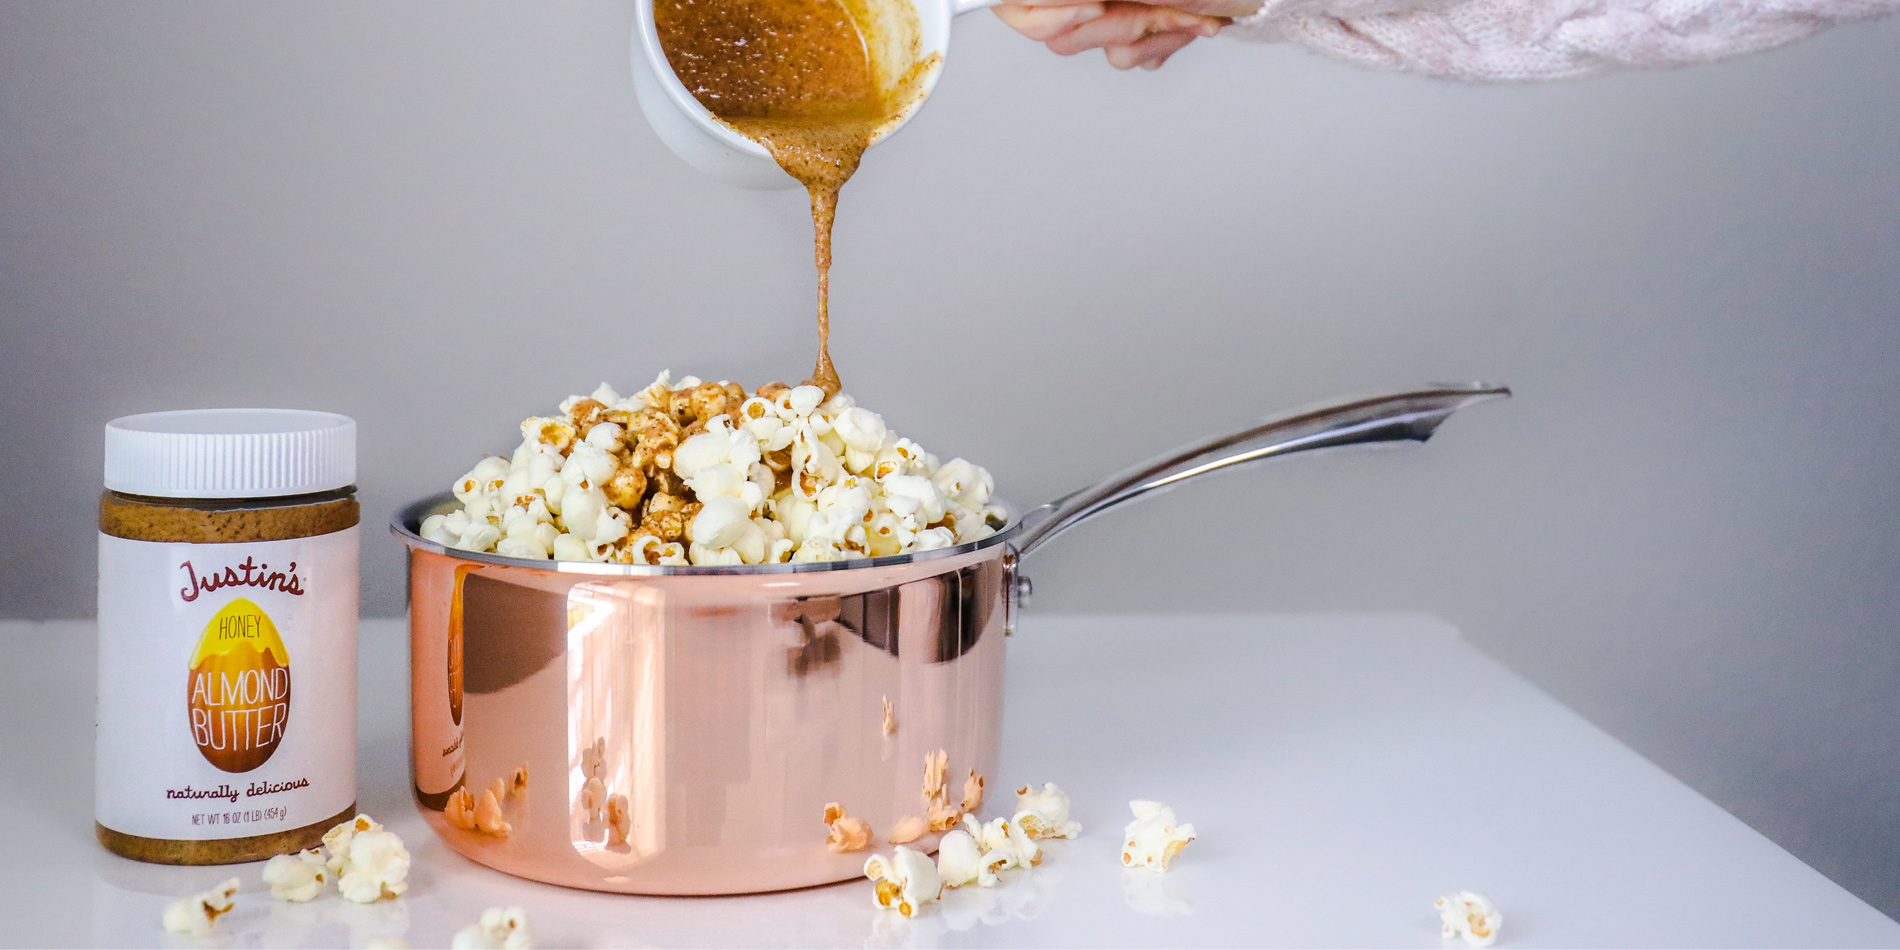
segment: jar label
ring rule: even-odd
[[[313,824],[344,810],[355,800],[357,571],[358,528],[292,540],[203,544],[150,542],[100,535],[98,692],[96,742],[96,817],[103,826],[125,834],[167,840],[217,840],[283,832]]]

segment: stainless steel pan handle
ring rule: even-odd
[[[1169,452],[1035,509],[1024,516],[1024,531],[1014,546],[1019,557],[1028,555],[1061,532],[1100,513],[1172,487],[1188,479],[1222,469],[1308,450],[1404,440],[1425,442],[1446,418],[1465,406],[1511,395],[1508,387],[1479,384],[1451,384],[1331,404],[1276,417],[1240,431],[1210,439]]]

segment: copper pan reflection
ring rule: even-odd
[[[416,546],[410,551],[415,656],[448,656],[451,637],[462,638],[463,714],[458,735],[441,732],[451,718],[422,699],[445,696],[435,664],[416,665],[414,770],[418,803],[434,829],[459,853],[507,873],[569,886],[644,894],[729,894],[802,887],[857,877],[870,850],[885,847],[899,819],[926,813],[922,789],[925,755],[942,748],[949,758],[953,799],[970,770],[990,777],[998,757],[1007,572],[1003,546],[938,560],[813,574],[614,577],[473,561]],[[505,799],[506,836],[453,826],[442,813],[447,796],[419,784],[459,756],[462,772],[453,784],[476,793],[525,764],[530,778],[525,794]],[[876,836],[868,849],[840,854],[827,847],[823,811],[829,801],[870,822]],[[599,740],[606,791],[626,799],[622,826],[587,807],[585,759]],[[895,732],[885,733],[885,700],[891,702]],[[912,846],[934,848],[934,834]]]

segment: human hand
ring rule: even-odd
[[[1170,0],[1171,6],[1133,0],[1097,0],[1088,3],[1071,0],[1011,0],[994,7],[996,14],[1009,26],[1033,40],[1044,43],[1052,52],[1065,56],[1096,48],[1103,49],[1110,65],[1118,69],[1142,68],[1155,69],[1196,38],[1214,36],[1236,16],[1243,16],[1257,10],[1260,0]]]

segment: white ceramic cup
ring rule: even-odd
[[[729,183],[756,189],[781,189],[798,187],[798,183],[781,169],[765,147],[715,118],[678,79],[670,66],[656,32],[652,0],[637,0],[631,39],[631,70],[637,97],[647,121],[670,150],[695,168]],[[953,17],[994,5],[1001,0],[911,0],[918,15],[920,57],[939,54],[938,64],[923,79],[923,95],[917,96],[895,120],[883,127],[871,141],[874,145],[902,126],[916,112],[935,85],[949,41]]]

